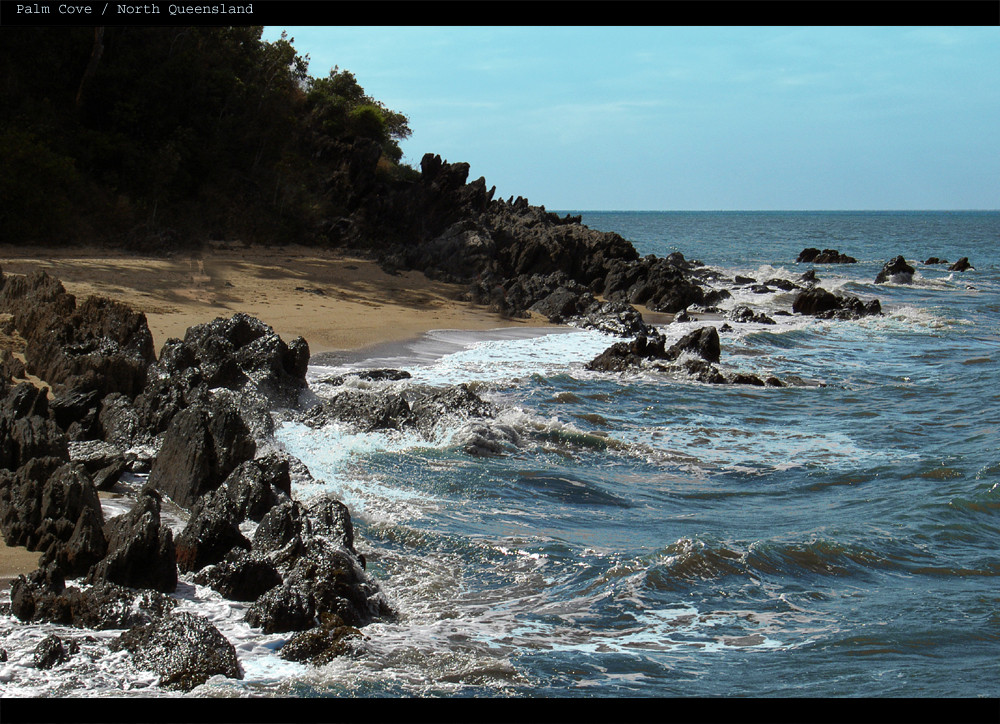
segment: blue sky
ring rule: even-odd
[[[471,164],[470,180],[483,175],[500,197],[523,195],[532,203],[560,210],[971,209],[1000,209],[1000,27],[735,27],[310,27],[267,27],[264,37],[273,41],[285,28],[299,53],[310,55],[310,75],[325,76],[334,65],[352,71],[369,94],[409,117],[413,136],[402,144],[404,159],[416,167],[425,151]]]

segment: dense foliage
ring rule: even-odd
[[[372,149],[381,182],[402,183],[417,172],[402,164],[398,142],[410,135],[407,118],[367,95],[351,72],[334,68],[326,78],[308,75],[308,58],[300,56],[286,36],[274,43],[261,40],[262,27],[4,28],[0,45],[0,243],[65,243],[99,241],[149,247],[222,238],[248,241],[325,242],[330,221],[350,211],[349,159],[360,145]]]

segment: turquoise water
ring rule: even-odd
[[[837,248],[860,263],[818,268],[822,286],[881,301],[886,316],[850,322],[778,317],[778,326],[740,325],[723,337],[723,365],[735,369],[822,381],[826,386],[769,389],[709,386],[656,374],[609,375],[585,372],[582,365],[610,342],[592,331],[481,343],[411,370],[415,383],[474,382],[506,411],[500,417],[519,437],[502,458],[472,458],[461,451],[462,422],[443,423],[437,440],[391,437],[346,441],[338,431],[317,446],[315,432],[286,426],[280,437],[356,509],[374,570],[405,614],[400,624],[372,627],[370,659],[342,666],[359,678],[349,685],[334,671],[312,693],[633,696],[997,696],[1000,670],[1000,455],[997,442],[1000,423],[1000,213],[641,213],[583,212],[584,224],[624,235],[644,254],[678,251],[731,274],[795,278],[806,269],[793,262],[803,247]],[[898,253],[912,261],[968,256],[977,269],[961,274],[921,264],[913,286],[873,285],[881,264]],[[767,311],[791,306],[788,294],[741,299]]]
[[[501,409],[495,421],[442,419],[431,435],[355,432],[335,425],[318,430],[287,422],[277,431],[280,445],[303,460],[320,483],[294,486],[298,498],[333,489],[350,507],[369,568],[401,614],[399,622],[370,625],[362,653],[316,669],[279,661],[280,637],[261,637],[209,593],[189,585],[190,595],[237,644],[247,676],[243,682],[210,681],[217,693],[311,696],[404,696],[997,697],[1000,691],[1000,213],[645,213],[582,212],[586,225],[623,234],[642,254],[679,252],[731,274],[796,279],[807,267],[793,263],[803,247],[836,248],[860,263],[817,267],[821,286],[880,301],[886,316],[848,322],[776,316],[777,326],[738,324],[722,336],[723,368],[822,382],[825,386],[759,388],[706,385],[661,373],[604,374],[585,371],[583,365],[614,340],[588,330],[535,337],[436,335],[433,354],[369,360],[354,366],[397,366],[414,374],[391,388],[469,382]],[[462,445],[483,423],[507,440],[503,456],[471,457]],[[873,285],[882,263],[900,253],[918,268],[913,285]],[[734,298],[768,312],[790,307],[791,296],[778,293]],[[971,259],[976,269],[961,274],[917,263],[930,256]],[[123,684],[109,673],[96,685],[112,691]],[[344,368],[311,368],[314,381]],[[669,325],[667,337],[679,337],[691,326]],[[13,694],[37,692],[25,684]]]

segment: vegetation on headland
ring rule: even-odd
[[[319,79],[308,74],[308,57],[300,56],[287,36],[271,43],[261,39],[263,27],[5,28],[0,46],[0,242],[58,244],[102,242],[152,250],[211,239],[238,239],[249,242],[329,243],[331,220],[349,214],[360,201],[351,185],[350,161],[359,145],[373,149],[379,182],[391,186],[419,175],[403,163],[398,142],[410,135],[408,119],[367,94],[350,71],[335,68]]]

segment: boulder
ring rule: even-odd
[[[219,562],[201,569],[193,578],[196,583],[210,587],[227,599],[235,601],[250,602],[254,601],[271,589],[282,584],[282,577],[275,565],[268,558],[258,556],[239,548],[234,548]]]
[[[328,663],[338,656],[354,653],[364,640],[364,636],[357,628],[345,625],[342,619],[334,613],[322,616],[320,625],[293,635],[280,649],[279,654],[284,660],[303,662],[316,666],[320,666]]]
[[[957,271],[961,272],[970,269],[974,268],[969,261],[968,257],[962,257],[956,262],[947,268],[950,271]]]
[[[69,659],[69,654],[63,644],[62,640],[55,634],[50,634],[40,641],[33,652],[33,661],[34,665],[37,669],[46,670],[65,662]]]
[[[897,284],[908,284],[912,283],[912,279],[915,269],[907,263],[902,256],[896,256],[885,264],[876,277],[874,281],[875,284],[881,284],[889,282]]]
[[[755,312],[749,307],[745,305],[738,305],[726,313],[726,318],[736,322],[745,323],[752,323],[772,325],[776,322],[762,312]]]
[[[159,674],[161,687],[188,691],[206,682],[209,678],[218,675],[236,679],[243,678],[234,647],[213,625],[204,618],[185,612],[177,612],[143,625],[133,627],[111,642],[112,650],[129,650],[136,666]]]
[[[881,304],[876,298],[863,303],[858,297],[836,295],[820,287],[813,287],[798,294],[793,302],[792,308],[795,313],[814,316],[818,318],[851,320],[867,316],[876,316],[881,314]]]

